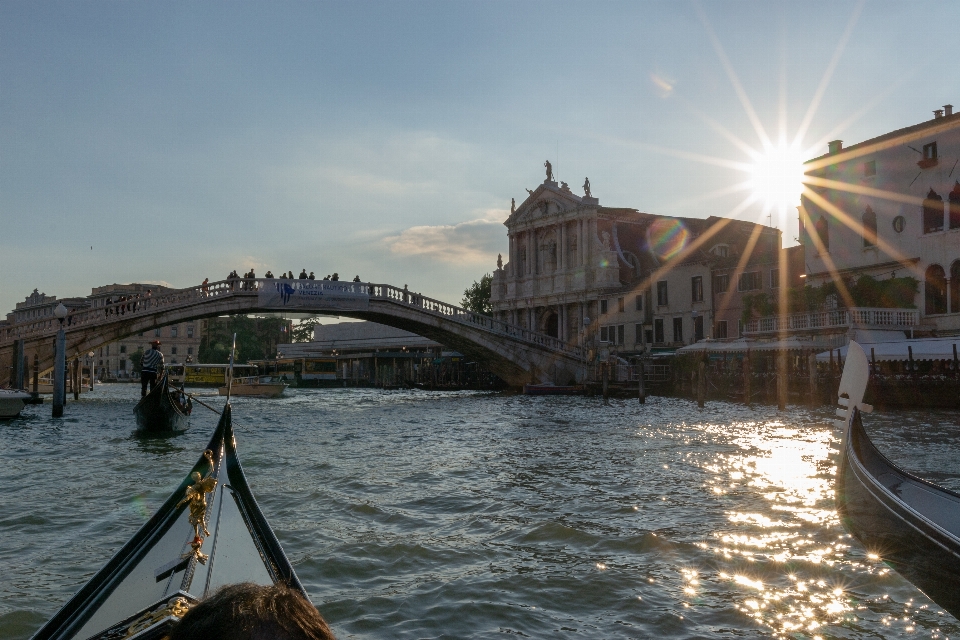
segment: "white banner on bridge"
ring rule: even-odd
[[[278,279],[261,283],[258,293],[258,306],[262,308],[297,309],[366,310],[369,306],[369,285],[357,283],[322,280],[296,280]]]

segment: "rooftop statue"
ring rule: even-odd
[[[502,270],[503,263],[502,262],[502,254],[498,254],[497,265],[498,270]]]
[[[546,171],[546,182],[553,182],[554,180],[552,165],[549,160],[546,160],[544,164]]]
[[[516,210],[515,203],[515,199],[513,198],[511,198],[511,216]]]
[[[585,196],[589,198],[592,197],[591,191],[591,187],[590,182],[588,177],[586,177],[585,180],[583,187]]]

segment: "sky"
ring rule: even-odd
[[[955,28],[960,22],[960,2],[917,2],[384,2],[45,2],[0,2],[0,314],[34,290],[61,297],[89,295],[91,287],[112,283],[151,282],[184,287],[225,278],[229,271],[308,271],[401,286],[453,303],[507,251],[506,220],[512,197],[519,203],[544,180],[544,159],[577,194],[587,175],[600,204],[689,217],[730,216],[777,225],[790,246],[798,234],[792,195],[773,206],[763,192],[765,167],[793,166],[826,152],[826,141],[842,138],[847,145],[930,119],[935,108],[960,101]]]

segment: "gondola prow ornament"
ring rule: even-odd
[[[205,477],[198,472],[193,472],[191,477],[195,483],[186,488],[184,498],[177,504],[177,508],[185,504],[189,506],[190,515],[188,521],[194,527],[195,537],[191,543],[192,553],[198,562],[204,565],[209,557],[201,552],[204,538],[210,535],[206,527],[207,501],[206,494],[212,492],[217,484],[217,480],[211,476],[214,470],[213,456],[212,451],[208,449],[203,454],[210,467]]]

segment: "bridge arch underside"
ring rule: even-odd
[[[514,388],[529,383],[551,382],[565,384],[583,381],[583,365],[575,358],[516,339],[449,319],[441,315],[430,314],[388,302],[371,300],[367,310],[291,309],[286,312],[347,317],[375,322],[407,331],[435,341],[476,361]],[[285,310],[258,307],[255,297],[232,296],[226,299],[125,318],[121,317],[115,322],[72,330],[66,326],[67,358],[71,359],[112,342],[167,325],[199,319],[228,315],[262,313],[279,313]],[[39,370],[43,372],[52,369],[54,357],[54,338],[48,335],[41,338],[25,340],[24,349],[27,363],[32,366],[34,352],[39,356]],[[0,362],[11,362],[12,347],[5,347],[0,352]]]

